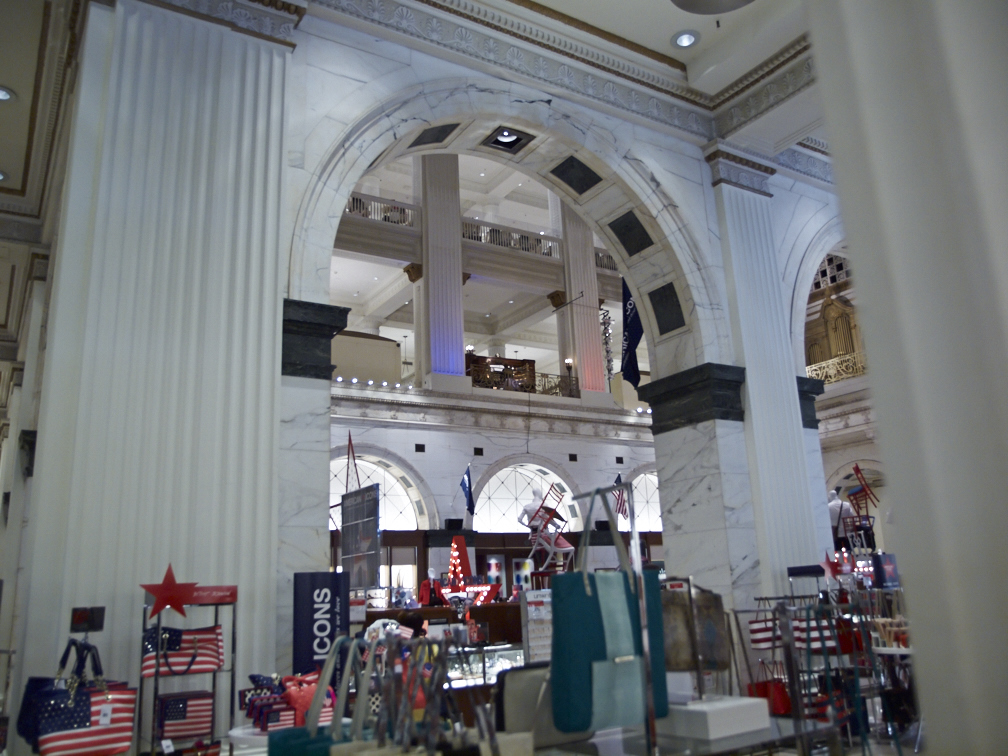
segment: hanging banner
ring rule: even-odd
[[[293,632],[293,674],[303,674],[311,672],[323,664],[334,640],[340,635],[349,634],[349,577],[347,573],[326,572],[294,573]]]
[[[341,540],[343,573],[349,575],[351,589],[368,588],[379,585],[379,564],[380,548],[378,527],[379,499],[379,488],[378,483],[344,494],[341,501],[342,515]]]

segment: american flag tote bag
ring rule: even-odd
[[[214,672],[222,668],[224,662],[223,633],[220,625],[193,629],[182,629],[162,627],[159,643],[157,626],[146,629],[143,638],[142,678],[153,677],[158,666],[158,656],[160,656],[159,676],[181,675]]]
[[[39,752],[44,756],[109,756],[127,752],[131,745],[137,694],[136,689],[111,689],[77,689],[72,696],[63,701],[51,700],[44,703],[39,719]]]
[[[158,731],[162,739],[185,739],[212,735],[214,706],[213,692],[205,691],[192,691],[158,696]]]

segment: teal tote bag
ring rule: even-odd
[[[584,532],[576,571],[554,575],[551,581],[553,624],[551,673],[554,727],[568,733],[642,724],[646,715],[644,665],[637,586],[624,545],[619,537],[615,519],[604,494],[595,494],[585,521],[590,523],[595,500],[600,497],[609,519],[622,569],[617,572],[587,573],[587,565],[590,531]],[[648,570],[644,575],[652,685],[656,718],[668,714],[660,588],[657,572]]]

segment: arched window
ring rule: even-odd
[[[417,513],[412,499],[402,480],[382,465],[357,457],[357,469],[361,487],[377,483],[379,487],[379,529],[384,530],[416,530],[418,526]],[[331,461],[330,476],[330,529],[335,529],[341,526],[341,513],[339,505],[342,496],[346,491],[348,457],[342,457]],[[411,488],[414,484],[408,481]]]
[[[505,468],[494,475],[483,488],[476,503],[473,526],[477,532],[521,532],[525,528],[518,520],[525,507],[533,505],[537,508],[552,485],[562,496],[558,509],[564,518],[568,520],[568,528],[579,529],[581,525],[577,521],[577,507],[573,502],[567,485],[553,472],[534,464],[522,463]]]
[[[632,484],[634,505],[636,513],[639,532],[662,532],[661,511],[658,493],[658,474],[649,472],[641,475],[634,479]],[[618,526],[621,531],[630,531],[629,519],[621,515],[617,515]]]

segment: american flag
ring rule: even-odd
[[[262,732],[267,732],[294,727],[296,714],[294,709],[288,705],[284,704],[265,708],[260,713],[256,723]],[[319,721],[322,726],[328,726],[333,717],[334,703],[330,696],[321,711]]]
[[[615,512],[617,516],[621,515],[629,519],[629,514],[626,499],[626,491],[622,488],[616,491]],[[621,474],[618,474],[614,482],[614,485],[621,485],[622,481]]]
[[[39,752],[44,756],[109,756],[129,751],[132,739],[137,690],[117,689],[106,692],[78,690],[77,697],[90,695],[90,720],[85,717],[83,721],[73,715],[68,707],[66,716],[56,716],[48,719],[48,725],[58,727],[39,734]]]
[[[207,691],[198,691],[164,695],[159,698],[161,736],[167,739],[192,738],[212,734],[214,701],[212,692]]]
[[[174,628],[161,628],[162,637],[159,676],[165,676],[213,672],[222,668],[224,659],[223,636],[220,625],[202,628],[181,630]],[[151,627],[144,633],[142,669],[142,678],[154,677],[156,662],[156,643],[157,627]]]

